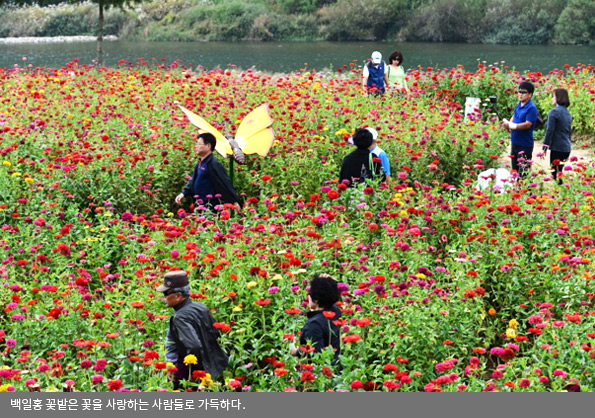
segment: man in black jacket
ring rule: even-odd
[[[374,143],[373,135],[368,129],[362,128],[358,128],[353,136],[353,144],[358,148],[343,158],[339,178],[339,182],[345,182],[351,187],[358,183],[362,183],[368,180],[377,180],[384,181],[385,177],[381,167],[380,159],[370,152],[369,147]]]
[[[199,157],[199,159],[194,168],[192,177],[188,182],[184,189],[175,199],[177,204],[181,205],[186,196],[190,196],[194,198],[198,208],[206,208],[214,210],[217,205],[226,203],[233,204],[236,210],[240,211],[239,198],[232,186],[230,179],[221,163],[212,155],[216,145],[216,139],[211,133],[202,133],[197,138],[195,149]]]
[[[193,379],[193,371],[203,371],[211,375],[211,379],[215,379],[228,365],[228,356],[222,349],[217,340],[219,332],[214,326],[214,320],[207,306],[201,303],[191,302],[188,278],[186,271],[175,271],[167,273],[164,277],[164,283],[156,289],[164,293],[166,306],[174,308],[175,312],[171,318],[166,341],[166,347],[165,359],[176,366],[177,370],[174,374],[168,376],[173,382],[175,391],[183,388],[182,380]]]

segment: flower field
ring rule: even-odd
[[[193,299],[209,306],[221,332],[220,343],[230,355],[230,365],[215,382],[203,377],[197,389],[211,391],[595,391],[595,168],[590,160],[571,160],[559,188],[542,169],[508,190],[475,190],[478,173],[495,166],[509,145],[509,135],[498,124],[497,113],[509,116],[515,103],[517,83],[528,78],[536,84],[535,102],[546,116],[554,87],[569,89],[577,148],[585,147],[594,156],[587,139],[595,136],[595,66],[579,64],[545,74],[516,72],[501,65],[479,65],[476,70],[419,68],[410,74],[411,95],[389,94],[380,99],[361,94],[358,63],[352,62],[331,73],[305,69],[277,76],[233,69],[207,71],[186,68],[183,63],[140,59],[116,68],[91,68],[73,61],[59,69],[20,67],[0,70],[0,391],[170,391],[163,346],[171,312],[156,289],[167,270],[184,269],[189,272]],[[197,215],[188,204],[181,209],[172,201],[184,186],[194,163],[193,144],[198,133],[178,108],[179,104],[197,113],[225,133],[232,133],[249,110],[269,102],[277,140],[267,157],[251,157],[246,165],[233,166],[234,185],[245,203],[240,214],[223,207],[219,216]],[[342,368],[332,367],[333,353],[326,351],[300,359],[289,355],[289,343],[305,323],[306,286],[315,273],[328,272],[341,282]],[[341,159],[352,150],[346,139],[360,126],[371,126],[380,132],[379,145],[390,155],[393,181],[389,187],[348,191],[337,182]],[[466,119],[463,114],[466,95],[482,97],[482,111]],[[497,96],[496,109],[487,97]]]

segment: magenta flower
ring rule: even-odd
[[[96,375],[92,376],[92,383],[93,385],[97,385],[103,382],[104,377],[101,375]]]

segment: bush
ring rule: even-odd
[[[24,8],[11,7],[7,6],[0,9],[0,26],[3,36],[12,37],[27,37],[39,35],[39,29],[43,27],[49,19],[51,14],[47,13],[46,9],[38,6],[32,6]]]
[[[316,40],[320,38],[319,31],[319,25],[316,16],[312,15],[275,15],[271,19],[268,26],[269,30],[272,32],[274,39],[281,40],[290,40],[294,41],[307,40]]]
[[[446,41],[453,42],[460,42],[475,41],[478,37],[479,27],[482,23],[484,0],[471,3],[464,0],[438,0],[423,7],[413,14],[411,21],[406,30],[408,39],[423,41],[442,42]]]
[[[49,18],[41,28],[38,33],[39,36],[73,36],[94,35],[97,31],[98,11],[96,6],[91,4],[86,4],[76,8],[61,8],[54,13]]]
[[[334,41],[353,41],[357,40],[364,41],[382,40],[390,33],[395,33],[403,22],[403,12],[406,7],[406,0],[340,0],[331,6],[323,7],[319,12],[321,26],[319,33],[324,39]]]
[[[589,0],[570,0],[568,5],[561,14],[555,27],[556,33],[556,40],[563,43],[582,44],[591,44],[595,38],[595,3]]]
[[[530,0],[489,0],[485,16],[486,31],[482,38],[483,42],[488,43],[511,44],[543,44],[549,42],[554,36],[554,27],[558,18],[564,7],[564,0],[547,0],[537,3]]]

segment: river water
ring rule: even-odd
[[[169,63],[177,60],[192,68],[201,66],[208,70],[233,66],[243,69],[251,68],[271,72],[289,72],[304,69],[312,70],[335,69],[356,61],[356,65],[361,66],[374,50],[382,51],[385,60],[393,50],[401,50],[404,56],[404,66],[409,69],[418,67],[449,68],[462,64],[467,70],[474,71],[478,63],[502,65],[520,71],[539,71],[545,73],[568,64],[572,66],[578,63],[595,65],[595,46],[582,46],[540,45],[536,46],[439,43],[303,42],[149,42],[105,41],[103,45],[104,63],[113,67],[121,60],[136,62],[140,59]],[[59,68],[76,58],[82,64],[93,64],[96,57],[96,42],[76,42],[72,43],[42,43],[0,44],[0,67],[25,66]]]

